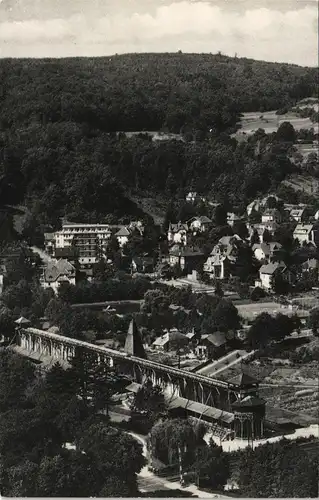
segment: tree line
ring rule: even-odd
[[[312,95],[316,89],[316,73],[313,69],[225,57],[220,55],[146,54],[80,60],[40,61],[2,60],[0,64],[1,88],[0,111],[0,203],[24,203],[31,209],[24,226],[26,235],[37,233],[40,227],[50,224],[58,228],[61,216],[66,215],[73,221],[110,222],[129,215],[142,216],[143,212],[130,197],[132,193],[158,195],[167,199],[184,196],[185,191],[192,189],[222,199],[229,198],[231,202],[239,203],[275,186],[293,170],[287,146],[287,133],[271,134],[269,138],[260,132],[246,142],[238,143],[228,135],[233,131],[242,111],[275,109]],[[179,133],[181,140],[154,142],[146,131],[166,130]],[[141,135],[127,136],[121,132],[140,131]]]

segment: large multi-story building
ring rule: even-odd
[[[107,243],[111,235],[111,230],[109,225],[105,224],[88,224],[64,223],[61,230],[51,235],[46,235],[46,249],[50,251],[51,254],[55,254],[56,249],[60,249],[73,248],[76,252],[77,258],[79,263],[82,268],[90,267],[94,264],[104,255],[105,255]]]

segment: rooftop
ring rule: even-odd
[[[313,224],[298,224],[295,229],[294,232],[294,234],[300,232],[302,233],[309,232],[314,228]]]
[[[114,235],[118,237],[125,236],[130,236],[131,233],[130,232],[126,227],[122,228]]]
[[[209,334],[206,339],[208,341],[212,344],[217,347],[219,347],[226,344],[227,342],[226,338],[224,333],[220,332],[214,332],[213,334]]]
[[[180,247],[177,245],[175,245],[169,250],[169,254],[175,256],[191,257],[196,256],[203,256],[204,254],[200,249],[192,247]]]
[[[259,269],[260,274],[265,274],[270,275],[274,274],[277,270],[281,269],[282,271],[285,267],[286,266],[282,263],[281,263],[275,262],[277,263],[271,263],[261,266],[260,271]]]
[[[228,380],[228,383],[233,384],[239,387],[242,387],[246,385],[253,385],[258,384],[258,380],[251,376],[246,373],[242,372],[241,373]]]
[[[125,343],[124,350],[128,354],[142,358],[146,359],[146,355],[138,328],[134,319],[132,319],[130,323]]]
[[[69,276],[75,274],[75,269],[73,265],[65,259],[60,259],[57,261],[52,261],[47,264],[47,266],[44,271],[44,277],[47,282],[54,282],[58,280],[61,276],[65,275]]]
[[[234,419],[233,413],[228,412],[197,402],[193,402],[188,399],[180,397],[176,397],[169,401],[169,409],[182,408],[198,415],[202,417],[207,417],[213,420],[219,421],[227,423],[231,423]]]

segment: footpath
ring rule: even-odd
[[[193,484],[182,488],[179,481],[174,481],[164,477],[159,477],[152,472],[148,470],[147,464],[141,471],[138,475],[138,480],[140,491],[145,492],[150,491],[171,489],[172,490],[181,490],[193,494],[200,498],[230,498],[230,496],[224,495],[217,493],[212,493],[201,490],[195,485]],[[142,444],[143,448],[143,454],[147,459],[147,450],[146,441],[145,437],[134,432],[128,431],[131,436]]]

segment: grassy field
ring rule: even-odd
[[[308,315],[308,311],[301,309],[297,309],[297,307],[292,309],[288,308],[288,307],[275,302],[257,302],[248,304],[236,305],[240,315],[245,319],[250,321],[263,312],[273,315],[280,313],[284,314],[289,315],[296,313],[301,316],[305,316]]]
[[[284,115],[277,115],[276,110],[263,113],[255,112],[243,113],[240,122],[241,127],[234,136],[241,136],[244,134],[249,135],[254,133],[260,128],[265,130],[266,133],[276,132],[281,123],[288,121],[293,125],[296,130],[313,128],[318,132],[318,124],[314,123],[308,118],[301,118],[295,113],[291,111]]]

